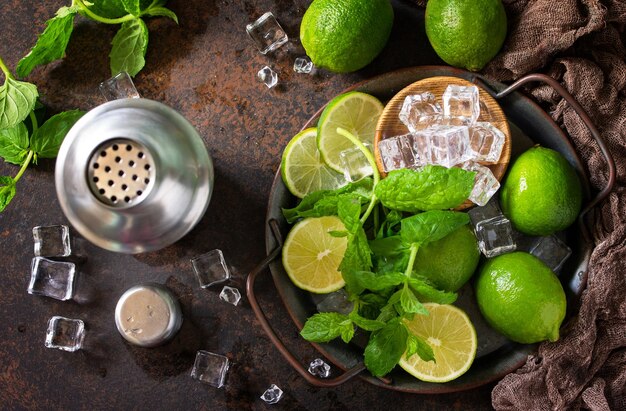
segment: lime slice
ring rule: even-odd
[[[345,283],[341,274],[338,269],[347,247],[347,237],[334,237],[329,234],[330,231],[345,231],[345,227],[339,218],[335,216],[326,216],[328,217],[310,218],[302,220],[293,227],[287,236],[282,253],[283,265],[292,282],[298,287],[314,293],[327,293],[335,291],[343,287]]]
[[[399,364],[402,368],[420,380],[431,382],[446,382],[457,378],[466,372],[470,367],[475,357],[477,346],[477,337],[474,327],[469,318],[461,309],[451,305],[441,305],[433,303],[425,303],[425,307],[431,315],[415,315],[412,321],[405,321],[409,332],[426,340],[433,350],[436,361],[423,361],[416,353],[407,360],[403,354]]]
[[[323,160],[331,168],[342,173],[344,169],[340,156],[341,152],[355,146],[345,137],[337,133],[337,128],[343,128],[359,138],[364,143],[368,143],[373,150],[374,139],[377,122],[384,108],[381,102],[373,96],[360,92],[348,92],[333,99],[323,111],[318,124],[317,144]]]
[[[286,147],[283,153],[281,165],[281,173],[284,183],[292,194],[301,198],[314,191],[321,190],[332,190],[340,187],[346,184],[344,176],[329,168],[321,159],[316,143],[317,128],[309,128],[302,131],[292,138]]]

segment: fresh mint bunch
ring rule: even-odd
[[[53,17],[46,22],[46,28],[39,36],[35,45],[27,55],[18,62],[16,72],[19,77],[26,77],[36,66],[46,64],[63,57],[73,30],[75,15],[79,14],[96,21],[107,24],[122,24],[114,37],[110,54],[110,67],[112,75],[124,71],[134,76],[144,67],[148,41],[148,30],[143,18],[161,16],[169,17],[178,24],[177,14],[163,6],[167,0],[154,0],[150,3],[139,0],[102,0],[91,3],[86,0],[72,0],[71,6],[65,6],[60,8]],[[120,9],[127,13],[117,17],[102,16],[96,12],[115,16]]]
[[[354,307],[349,315],[334,313],[318,313],[309,318],[301,331],[302,337],[313,342],[327,342],[339,337],[346,343],[351,341],[357,327],[371,333],[364,354],[365,365],[374,376],[383,376],[394,368],[406,351],[407,358],[416,354],[425,361],[434,361],[433,351],[426,341],[408,331],[405,322],[415,315],[429,315],[421,301],[449,304],[456,300],[457,294],[439,290],[414,272],[413,267],[419,247],[443,238],[469,222],[467,213],[448,211],[464,202],[472,190],[475,173],[460,169],[429,165],[419,170],[400,170],[392,172],[381,182],[373,156],[355,136],[339,128],[337,132],[350,140],[365,154],[374,171],[373,179],[367,178],[333,191],[320,191],[309,194],[295,208],[282,210],[290,224],[301,218],[337,215],[345,225],[346,231],[329,233],[334,236],[348,238],[347,247],[339,269],[346,283],[346,290]],[[406,218],[402,212],[418,213]],[[375,238],[368,241],[367,231]],[[385,214],[381,223],[380,210]]]
[[[7,176],[0,176],[0,212],[4,210],[16,194],[16,186],[28,166],[32,163],[37,163],[38,158],[52,158],[56,157],[63,139],[69,130],[84,113],[78,110],[66,111],[53,116],[39,126],[39,121],[34,111],[38,108],[38,91],[34,84],[16,80],[0,57],[0,69],[4,75],[5,80],[0,89],[0,155],[5,162],[21,166],[15,177]]]

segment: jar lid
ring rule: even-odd
[[[115,320],[117,328],[123,338],[133,344],[144,347],[153,347],[164,343],[173,337],[179,330],[182,324],[182,312],[178,302],[170,290],[159,284],[148,283],[135,286],[127,290],[119,299],[115,311]]]

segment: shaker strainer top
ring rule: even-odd
[[[154,182],[156,169],[151,155],[147,148],[135,141],[127,139],[114,139],[105,142],[98,147],[92,155],[87,168],[87,176],[92,193],[102,202],[112,207],[121,208],[137,204],[146,197]]]

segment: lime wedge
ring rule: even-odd
[[[309,128],[299,133],[293,137],[286,147],[283,153],[281,165],[281,173],[284,183],[292,194],[301,198],[314,191],[321,190],[332,190],[340,187],[346,184],[344,176],[329,168],[321,159],[316,143],[317,128]]]
[[[343,287],[345,283],[341,274],[338,269],[347,247],[347,237],[334,237],[328,232],[335,231],[345,231],[345,227],[339,218],[335,216],[327,216],[316,218],[307,218],[297,223],[290,231],[284,244],[282,255],[283,265],[292,282],[299,288],[315,293],[327,293],[335,291]]]
[[[412,321],[405,321],[409,332],[425,340],[434,351],[435,361],[424,361],[416,354],[407,359],[404,354],[398,363],[402,368],[420,380],[431,382],[446,382],[457,378],[466,372],[470,367],[475,357],[477,346],[477,337],[474,327],[469,318],[461,309],[451,305],[441,305],[433,303],[425,303],[425,308],[429,311],[429,315],[415,315]]]
[[[360,92],[348,92],[333,99],[323,111],[318,124],[317,145],[323,160],[328,166],[339,172],[345,172],[340,156],[341,152],[355,146],[345,137],[337,133],[337,128],[342,128],[350,132],[373,149],[376,126],[384,107],[378,99],[368,94]]]

